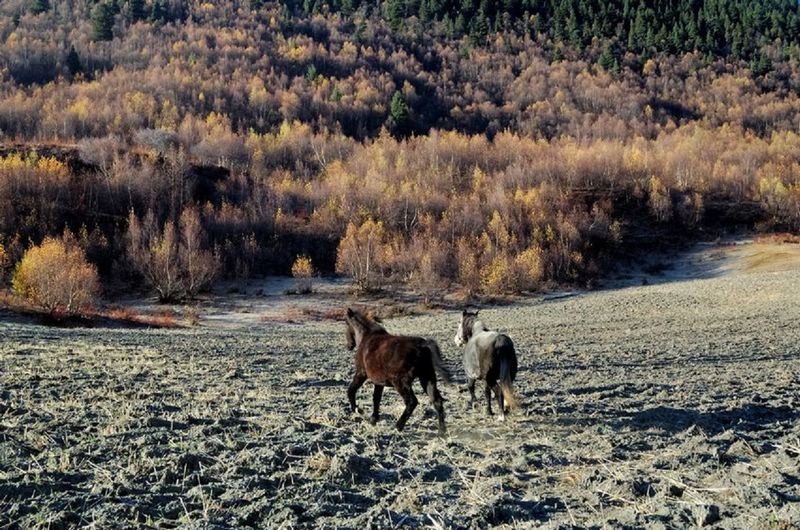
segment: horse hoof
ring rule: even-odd
[[[378,419],[377,417],[373,416],[369,419],[370,424],[374,425],[377,423]]]
[[[359,407],[357,407],[351,412],[355,415],[362,415],[363,413],[362,409]]]
[[[496,419],[496,421],[501,422],[505,422],[505,416],[504,414],[500,414]]]

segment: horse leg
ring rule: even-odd
[[[486,408],[487,415],[491,416],[493,414],[492,411],[491,404],[492,398],[491,393],[492,385],[486,380],[485,390]]]
[[[504,399],[502,391],[498,383],[494,387],[494,391],[496,395],[498,403],[499,411],[499,420],[504,422],[505,418]]]
[[[472,409],[476,400],[475,391],[476,379],[472,379],[470,378],[467,385],[470,396],[470,400],[468,404],[468,410]]]
[[[384,386],[376,384],[374,388],[373,397],[373,413],[369,423],[375,425],[379,418],[379,408]]]
[[[435,379],[427,382],[426,387],[426,392],[431,400],[432,403],[437,414],[439,426],[439,432],[440,436],[444,436],[447,432],[445,424],[445,417],[443,407],[443,400],[441,395],[438,390]]]
[[[367,377],[365,373],[356,372],[352,381],[348,389],[348,397],[351,408],[351,413],[360,412],[356,404],[356,393],[364,383],[366,381]]]
[[[403,399],[406,406],[404,411],[398,420],[396,424],[398,431],[402,431],[408,419],[413,412],[417,405],[418,401],[409,383],[404,383],[396,387]]]

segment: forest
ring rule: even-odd
[[[145,283],[163,300],[191,298],[218,279],[291,272],[349,275],[364,291],[402,284],[425,293],[458,285],[471,295],[540,291],[558,285],[593,285],[613,260],[646,249],[734,230],[797,232],[800,225],[800,5],[794,0],[745,1],[683,0],[655,3],[635,0],[373,1],[342,0],[189,2],[176,0],[17,0],[0,2],[0,205],[0,282],[11,283],[27,250],[55,238],[82,252],[109,294]]]

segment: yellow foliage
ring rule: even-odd
[[[72,113],[79,119],[83,121],[87,120],[90,116],[93,106],[91,102],[87,96],[82,96],[72,103],[68,108],[68,112]]]
[[[647,161],[646,156],[643,150],[634,144],[633,146],[628,147],[624,150],[623,161],[624,168],[631,173],[634,174],[640,173],[645,171],[647,167]]]
[[[45,157],[37,160],[36,165],[37,169],[51,176],[64,178],[68,176],[68,168],[64,163],[52,157]]]
[[[365,221],[359,226],[352,222],[347,225],[345,235],[341,240],[337,250],[336,271],[350,276],[362,290],[371,290],[378,286],[382,278],[382,246],[386,239],[386,232],[382,221],[374,221],[371,217],[367,217]]]
[[[294,262],[291,269],[292,277],[300,279],[304,279],[313,277],[315,273],[311,258],[307,256],[298,256]]]
[[[484,291],[493,294],[502,294],[509,291],[514,282],[511,269],[508,258],[503,254],[499,254],[492,258],[490,262],[481,269],[481,285]]]
[[[499,212],[495,210],[489,223],[487,229],[488,234],[490,237],[495,248],[503,250],[507,250],[512,238],[507,227],[505,222]]]
[[[12,279],[12,288],[18,294],[51,313],[76,314],[88,308],[93,302],[99,290],[99,282],[96,268],[86,260],[83,250],[73,244],[67,244],[61,239],[47,237],[41,245],[29,248],[17,266]]]
[[[650,179],[649,184],[649,203],[651,212],[658,221],[664,222],[669,220],[672,216],[672,203],[669,192],[663,183],[657,176],[653,175]]]
[[[514,259],[515,278],[516,276],[518,284],[515,286],[517,290],[531,290],[537,288],[542,279],[544,271],[541,247],[533,246],[516,255]]]

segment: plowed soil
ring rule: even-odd
[[[442,387],[450,434],[439,439],[432,407],[419,391],[420,405],[402,434],[393,429],[403,403],[391,388],[385,392],[381,420],[375,427],[346,408],[346,390],[352,371],[352,353],[345,349],[344,324],[330,319],[284,324],[252,317],[240,326],[204,324],[191,329],[53,328],[0,317],[0,528],[178,528],[489,528],[797,528],[800,507],[800,267],[785,253],[773,259],[748,252],[739,266],[709,267],[700,276],[663,274],[647,284],[555,297],[536,297],[480,312],[488,326],[508,333],[517,345],[521,369],[514,387],[524,409],[511,412],[504,423],[486,416],[482,406],[468,411],[458,348],[452,342],[460,312],[446,311],[386,320],[389,332],[434,337],[460,383]],[[360,406],[369,412],[372,386],[368,382],[359,394]]]

